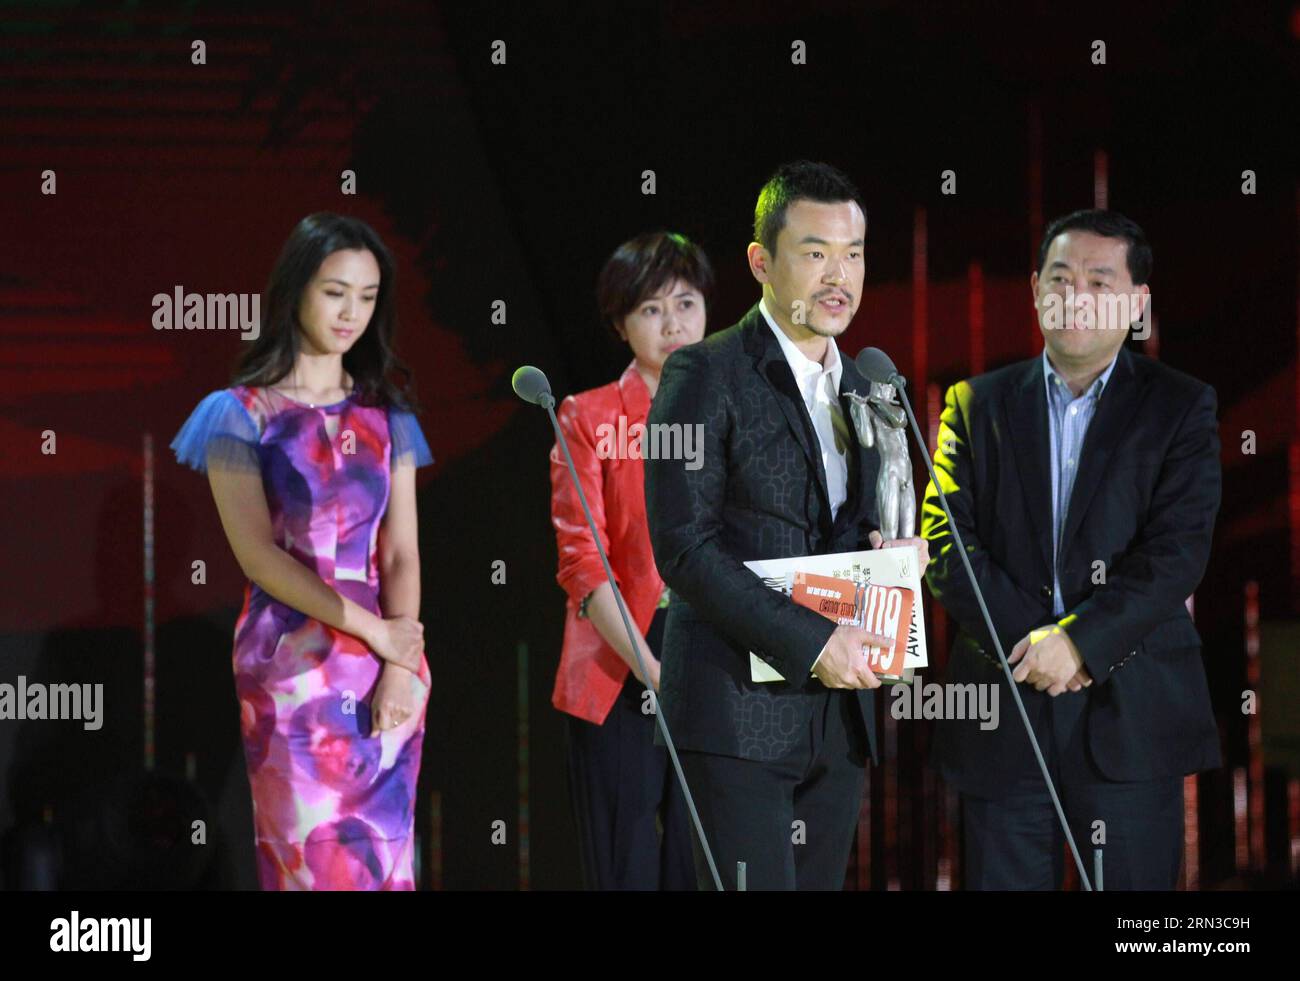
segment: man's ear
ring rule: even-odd
[[[768,273],[768,267],[771,261],[771,257],[763,245],[757,242],[751,242],[747,249],[747,259],[751,273],[758,282],[765,284],[771,282]]]
[[[1142,319],[1150,302],[1150,289],[1148,284],[1142,284],[1136,287],[1136,293],[1140,298],[1138,302],[1137,319]]]

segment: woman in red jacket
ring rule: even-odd
[[[661,232],[641,235],[621,245],[607,261],[598,278],[597,297],[602,320],[632,349],[633,359],[617,381],[564,399],[558,413],[589,507],[638,636],[636,640],[650,679],[640,677],[621,616],[558,443],[551,451],[552,511],[559,556],[557,579],[568,595],[563,648],[552,700],[566,714],[569,785],[580,839],[584,879],[588,889],[695,889],[688,810],[665,748],[654,746],[655,719],[647,683],[658,690],[659,648],[668,597],[653,560],[644,501],[644,470],[637,437],[644,426],[664,362],[673,350],[703,338],[714,273],[704,252],[680,234]]]

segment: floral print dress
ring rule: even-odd
[[[259,883],[265,890],[413,890],[414,808],[430,680],[427,660],[421,655],[422,704],[406,722],[371,739],[369,700],[383,663],[362,641],[288,607],[249,581],[236,625],[232,660],[254,816]],[[210,466],[260,471],[277,546],[317,573],[328,586],[381,617],[377,544],[380,525],[389,500],[391,468],[399,462],[421,466],[434,462],[415,417],[403,409],[363,405],[355,394],[331,405],[309,406],[268,388],[238,386],[210,393],[199,404],[171,443],[179,461],[204,472]]]

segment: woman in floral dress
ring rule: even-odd
[[[171,443],[179,461],[207,473],[226,536],[248,580],[234,634],[233,665],[253,805],[259,881],[263,889],[414,889],[413,816],[430,680],[419,617],[420,589],[416,526],[415,468],[433,462],[407,393],[388,378],[392,369],[410,376],[393,355],[395,301],[392,258],[372,228],[354,219],[319,212],[302,220],[283,247],[265,294],[260,336],[249,344],[230,387],[206,395]]]

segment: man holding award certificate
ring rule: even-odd
[[[659,697],[724,888],[737,889],[740,862],[746,889],[842,889],[864,782],[866,759],[875,757],[873,690],[882,683],[867,658],[908,643],[906,637],[883,635],[882,616],[868,621],[866,607],[889,613],[897,631],[900,587],[861,578],[864,561],[846,555],[843,568],[798,570],[780,582],[781,569],[754,571],[763,562],[847,553],[890,545],[906,549],[906,575],[923,575],[929,555],[924,541],[913,537],[884,543],[877,529],[877,454],[862,447],[851,426],[852,394],[865,399],[871,386],[834,344],[856,312],[863,284],[866,217],[857,190],[843,174],[828,165],[803,161],[781,167],[760,192],[748,258],[752,274],[763,285],[762,299],[735,325],[668,357],[648,422],[663,433],[696,426],[704,447],[696,468],[662,456],[645,460],[647,513],[656,565],[672,593],[663,640]],[[696,865],[702,888],[714,886],[697,840]]]

